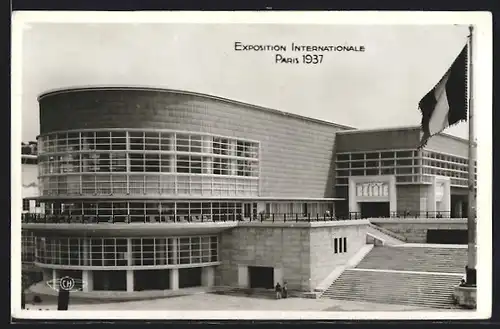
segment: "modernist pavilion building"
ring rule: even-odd
[[[271,286],[279,279],[288,280],[290,288],[308,290],[323,279],[332,268],[319,270],[319,258],[312,257],[313,240],[320,237],[307,233],[273,233],[272,225],[288,223],[288,229],[319,220],[341,223],[369,217],[413,216],[418,217],[467,217],[467,141],[446,135],[434,136],[424,150],[416,150],[421,135],[418,128],[362,130],[216,97],[184,91],[128,87],[96,87],[92,88],[75,88],[49,92],[40,96],[40,135],[38,139],[38,196],[26,195],[26,212],[23,216],[23,243],[33,243],[34,264],[43,270],[45,279],[53,279],[67,275],[84,281],[83,292],[110,290],[129,292],[218,285]],[[333,231],[335,254],[350,254],[366,241],[362,231]],[[272,246],[276,239],[290,239],[271,251],[272,257],[258,251],[259,246]],[[283,265],[286,259],[305,264]]]

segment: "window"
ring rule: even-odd
[[[30,200],[26,199],[23,199],[23,211],[29,211],[30,209]]]

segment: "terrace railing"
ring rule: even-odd
[[[28,213],[22,214],[22,223],[86,223],[90,224],[105,223],[160,223],[223,222],[237,221],[260,222],[310,222],[327,221],[350,220],[357,220],[369,218],[375,218],[378,216],[364,216],[359,212],[351,212],[347,214],[335,216],[329,213],[325,213],[321,214],[317,213],[263,213],[248,215],[238,213],[191,215],[127,215],[66,215],[36,214]],[[408,211],[398,211],[396,212],[391,212],[389,217],[383,215],[379,218],[453,218],[451,212],[444,212],[438,211],[430,212]]]

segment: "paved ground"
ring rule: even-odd
[[[69,310],[102,310],[108,311],[117,310],[147,310],[151,311],[158,310],[207,311],[253,311],[257,310],[276,311],[330,311],[334,312],[343,311],[435,311],[437,310],[427,308],[411,306],[378,304],[363,302],[355,302],[326,299],[314,299],[290,298],[278,300],[224,295],[219,295],[207,293],[187,296],[176,297],[139,301],[134,301],[111,303],[88,303],[84,304],[79,300],[73,301],[70,305]],[[43,305],[26,305],[28,309],[56,309],[56,300],[48,299],[43,301]]]

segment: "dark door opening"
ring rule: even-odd
[[[250,288],[260,288],[273,289],[274,285],[274,268],[272,267],[248,266]]]
[[[134,291],[155,290],[165,290],[170,289],[170,270],[135,270],[134,273]]]
[[[359,204],[361,205],[361,217],[364,218],[376,218],[381,217],[386,218],[390,217],[390,211],[389,202],[363,202]]]
[[[427,243],[442,244],[468,244],[468,230],[427,230]]]
[[[126,270],[120,271],[93,271],[93,290],[116,291],[127,291],[127,285]]]
[[[198,287],[202,285],[202,269],[201,267],[198,267],[194,268],[183,268],[179,269],[179,288],[181,288]]]

